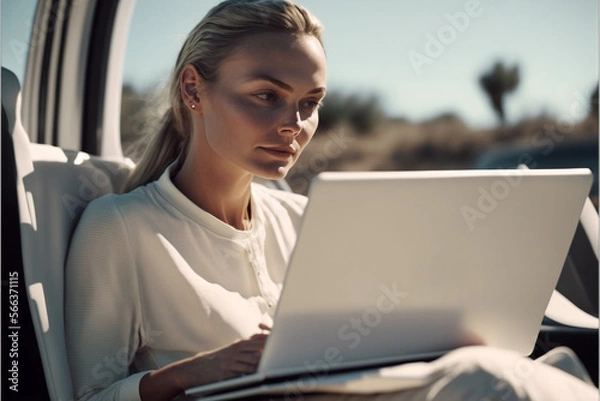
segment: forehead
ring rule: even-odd
[[[326,86],[326,60],[324,51],[320,43],[315,37],[308,35],[294,35],[286,33],[263,33],[250,36],[244,39],[237,45],[229,56],[224,60],[219,68],[219,80],[247,79],[254,76],[269,75],[290,85],[309,86],[313,88]]]

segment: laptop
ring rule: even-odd
[[[592,184],[592,172],[588,169],[555,169],[551,170],[478,170],[390,172],[328,172],[319,174],[311,184],[309,199],[295,248],[292,254],[273,325],[257,373],[186,390],[186,399],[216,400],[286,391],[290,384],[311,377],[310,389],[319,390],[315,379],[343,384],[361,372],[368,372],[371,378],[381,376],[379,367],[432,358],[464,345],[481,344],[510,349],[527,356],[532,351],[546,307],[557,282],[583,206]],[[427,376],[404,372],[398,376],[399,387],[416,385]]]

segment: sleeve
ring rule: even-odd
[[[111,400],[128,401],[139,400],[139,382],[146,371],[128,376],[130,365],[136,352],[141,345],[142,329],[141,307],[135,265],[126,225],[114,201],[114,196],[106,196],[91,202],[86,209],[75,231],[71,244],[65,270],[65,327],[67,351],[72,376],[75,399],[80,400]]]

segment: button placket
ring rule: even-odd
[[[260,251],[252,241],[248,241],[245,245],[249,260],[254,272],[261,295],[269,309],[274,308],[276,303],[272,288],[273,283],[269,282],[266,272],[265,260]]]
[[[248,258],[250,264],[254,273],[260,293],[264,298],[264,288],[257,259],[255,250],[253,249],[253,245],[251,241],[246,241],[244,245]]]

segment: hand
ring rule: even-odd
[[[143,401],[164,400],[170,400],[186,389],[255,372],[261,357],[268,334],[261,333],[254,335],[246,340],[241,340],[220,349],[206,353],[201,353],[189,358],[171,364],[151,372],[142,377],[139,388],[140,396]],[[259,323],[259,330],[269,332],[271,327]]]
[[[181,362],[180,369],[184,378],[185,388],[193,387],[223,380],[255,372],[259,364],[268,334],[256,334],[246,340],[240,340],[230,345],[211,352],[198,354]],[[260,324],[259,329],[270,331],[270,327]]]

